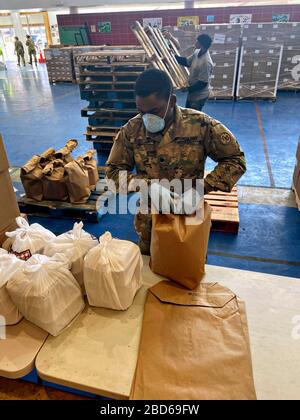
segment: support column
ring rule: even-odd
[[[70,9],[70,14],[78,14],[78,7],[74,6],[70,6],[69,11]]]
[[[45,26],[45,30],[47,41],[48,46],[52,45],[53,43],[51,31],[49,20],[48,12],[46,11],[45,11],[41,13],[43,13],[44,24]]]
[[[185,8],[195,8],[195,0],[185,0]]]
[[[25,52],[25,60],[28,61],[28,57],[26,43],[26,33],[22,26],[21,18],[19,13],[15,11],[11,11],[11,18],[13,25],[15,34],[23,44]]]

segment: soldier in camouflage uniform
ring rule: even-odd
[[[160,70],[150,69],[143,73],[136,82],[136,103],[140,114],[129,121],[120,131],[114,142],[107,164],[107,177],[117,183],[120,171],[128,171],[128,182],[135,178],[141,178],[148,181],[152,179],[190,179],[195,180],[204,178],[205,161],[208,156],[218,163],[214,170],[205,177],[204,184],[205,193],[215,190],[229,192],[246,170],[246,164],[243,152],[234,136],[222,123],[203,113],[195,110],[182,108],[176,105],[176,97],[172,93],[172,84],[168,76]],[[140,239],[140,247],[143,253],[149,254],[151,235],[151,215],[137,214],[135,220],[135,227]],[[147,131],[145,125],[145,116],[150,113],[164,119],[165,125],[164,129],[156,133]],[[130,172],[136,167],[136,175]]]
[[[36,50],[35,45],[30,35],[26,35],[27,40],[26,41],[26,45],[28,48],[29,62],[30,65],[32,65],[32,55],[34,58],[35,64],[37,64]]]
[[[20,60],[22,59],[23,66],[25,66],[25,62],[24,53],[25,55],[23,44],[19,39],[18,37],[15,37],[15,51],[17,55],[18,65],[19,67],[20,65]]]

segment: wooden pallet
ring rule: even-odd
[[[109,126],[94,127],[89,125],[87,128],[87,132],[85,133],[87,142],[88,141],[90,141],[106,143],[113,143],[114,139],[120,130],[121,127]]]
[[[140,22],[136,21],[130,28],[145,51],[149,60],[155,68],[159,69],[167,73],[172,80],[174,88],[186,88],[188,85],[188,80],[189,74],[188,70],[181,66],[179,64],[171,51],[167,41],[164,37],[160,29],[149,26],[147,28],[143,28]],[[179,55],[178,51],[173,44],[172,49],[176,55]]]
[[[125,90],[117,91],[115,89],[112,91],[106,89],[98,92],[96,88],[91,91],[83,90],[80,91],[81,99],[89,101],[91,104],[107,102],[111,101],[133,103],[135,100],[135,94],[133,89],[126,91]],[[97,94],[94,93],[97,92]]]
[[[101,108],[85,108],[81,110],[81,115],[82,117],[86,117],[94,119],[103,119],[110,118],[113,120],[124,119],[128,119],[134,117],[138,113],[137,109],[127,108],[120,109],[114,108],[103,108],[99,107]]]
[[[219,191],[215,191],[205,195],[205,200],[209,203],[212,208],[212,230],[216,231],[232,233],[237,233],[239,229],[239,221],[238,198],[238,194],[237,187],[234,187],[230,193],[226,193]]]
[[[82,220],[86,220],[90,222],[97,223],[103,214],[103,210],[110,194],[107,191],[106,184],[102,168],[101,169],[100,178],[95,191],[91,193],[89,200],[84,204],[73,204],[68,202],[56,201],[46,201],[46,200],[39,202],[26,197],[23,186],[19,179],[19,168],[15,168],[15,170],[11,171],[11,175],[16,193],[18,204],[21,212],[30,215],[54,218],[72,218]]]

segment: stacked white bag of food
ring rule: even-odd
[[[10,252],[21,258],[25,260],[29,259],[31,255],[43,253],[44,248],[46,244],[53,240],[56,236],[50,231],[46,229],[39,224],[35,223],[30,226],[25,218],[21,217],[17,217],[16,222],[19,227],[14,231],[5,233],[8,238],[9,238]],[[6,245],[5,247],[7,248],[7,242]]]
[[[67,257],[71,264],[71,271],[75,278],[78,282],[84,292],[83,270],[84,258],[88,251],[99,244],[98,240],[88,233],[83,230],[83,222],[74,224],[73,230],[58,236],[50,243],[46,246],[44,250],[44,254],[48,256],[52,256],[57,253],[61,253]]]
[[[85,306],[80,287],[70,271],[70,265],[67,259],[62,255],[58,254],[53,257],[49,257],[42,255],[35,255],[25,262],[22,270],[16,272],[11,278],[7,285],[7,290],[11,298],[25,318],[48,332],[54,336],[60,334],[81,312]]]
[[[91,306],[102,307],[118,310],[125,310],[131,305],[136,294],[142,284],[141,278],[143,262],[139,247],[133,243],[129,241],[112,238],[111,233],[107,232],[100,237],[100,244],[89,251],[84,260],[84,283],[89,303]]]
[[[16,257],[15,255],[8,254],[8,252],[0,248],[0,306],[1,326],[2,324],[3,320],[6,326],[13,325],[17,324],[23,317],[16,306],[11,299],[7,291],[6,287],[8,283],[14,274],[22,269],[24,262]]]

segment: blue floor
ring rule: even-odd
[[[71,137],[81,140],[77,153],[81,154],[91,146],[83,138],[88,119],[80,117],[80,109],[88,105],[79,99],[79,86],[71,84],[49,85],[44,65],[38,65],[38,69],[19,69],[10,64],[8,72],[0,72],[0,131],[4,138],[11,166],[20,166],[35,153],[39,153],[50,147],[59,148]],[[240,181],[240,185],[290,187],[295,160],[296,145],[300,132],[300,94],[281,92],[276,102],[258,101],[242,101],[238,102],[226,101],[209,101],[204,108],[205,112],[222,121],[236,135],[246,154],[248,171]],[[212,233],[210,238],[208,263],[212,264],[296,277],[300,277],[300,213],[294,208],[248,204],[240,204],[241,227],[238,235]],[[98,224],[87,224],[86,229],[97,236],[107,230],[119,238],[137,240],[133,227],[133,217],[129,215],[105,215]],[[61,233],[69,229],[74,222],[70,220],[58,220],[32,217],[30,221],[38,221],[56,233]],[[178,94],[178,103],[184,105],[184,94]],[[105,164],[106,156],[99,156],[100,164]],[[209,161],[207,168],[212,168],[213,162]]]

